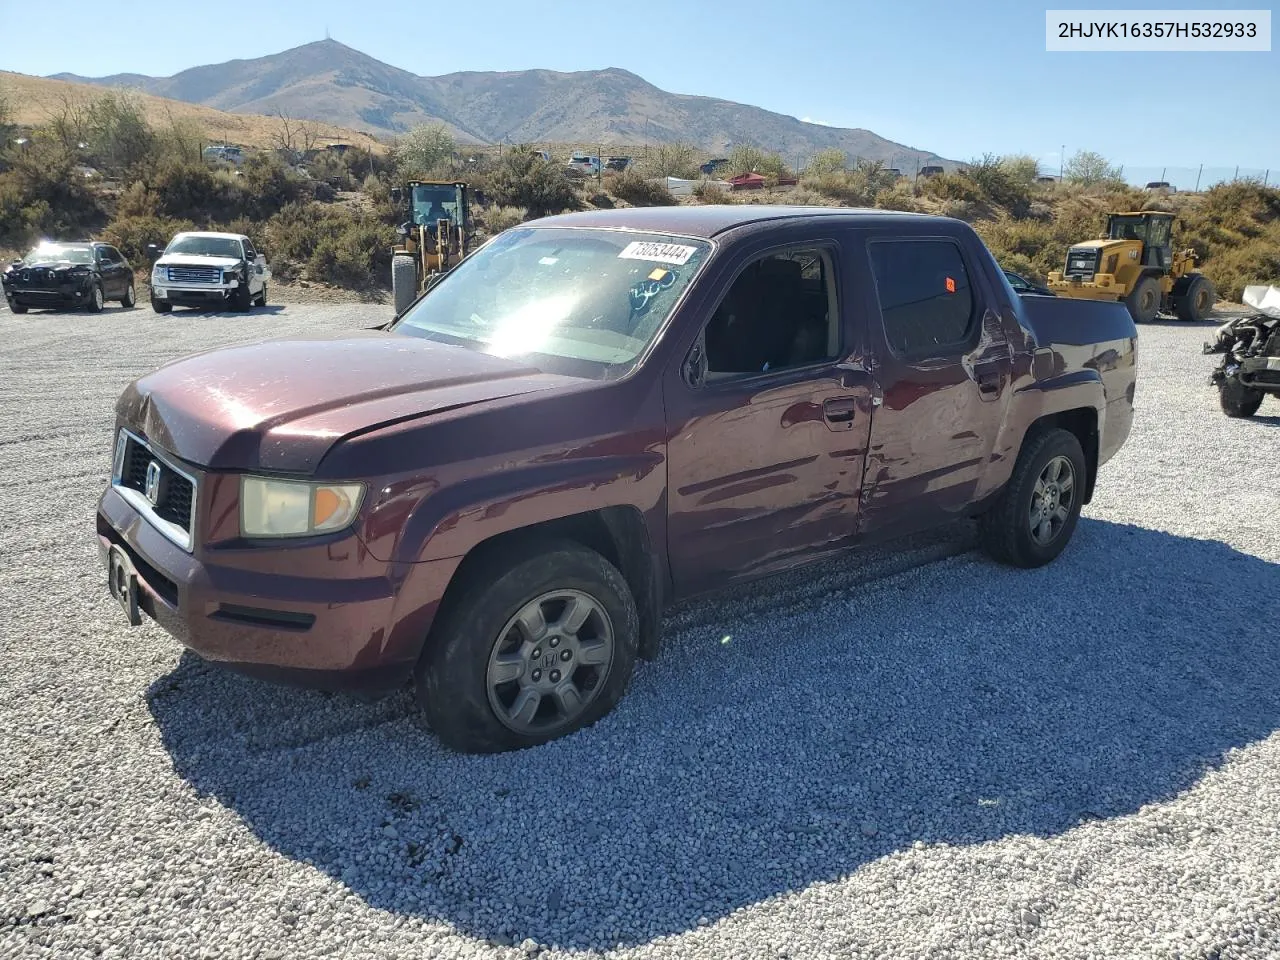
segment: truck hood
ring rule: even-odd
[[[155,266],[179,266],[227,269],[237,266],[241,262],[238,258],[228,257],[204,256],[176,253],[161,256],[156,262]]]
[[[372,330],[258,342],[206,352],[171,363],[133,382],[116,405],[120,422],[182,459],[205,468],[312,473],[328,450],[341,439],[387,425],[519,395],[588,383],[574,378],[547,374],[509,360],[422,339]]]

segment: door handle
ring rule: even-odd
[[[838,397],[825,400],[823,404],[823,410],[824,416],[828,422],[840,424],[847,423],[851,425],[856,411],[856,400],[852,397]]]

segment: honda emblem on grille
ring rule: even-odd
[[[148,500],[154,505],[158,504],[159,489],[161,476],[161,472],[159,464],[153,460],[148,465],[145,476],[144,493]]]

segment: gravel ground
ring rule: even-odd
[[[1225,420],[1204,380],[1212,361],[1198,353],[1207,330],[1170,323],[1143,327],[1136,433],[1104,475],[1067,554],[1039,572],[1009,571],[973,552],[967,527],[683,606],[668,618],[661,658],[640,668],[621,708],[590,730],[531,752],[484,758],[446,755],[416,723],[406,694],[373,704],[254,683],[200,664],[153,625],[129,632],[105,591],[92,534],[94,503],[108,475],[112,402],[128,380],[173,356],[262,334],[379,323],[386,307],[306,305],[242,317],[109,311],[97,316],[0,315],[0,630],[4,653],[0,682],[0,957],[510,957],[597,954],[631,957],[1273,957],[1280,953],[1280,594],[1280,402],[1249,423]]]

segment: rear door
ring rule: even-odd
[[[874,293],[867,341],[874,356],[873,371],[880,395],[873,419],[862,508],[864,533],[894,534],[929,527],[961,515],[980,493],[1009,398],[1012,363],[990,275],[960,235],[927,235],[884,228],[868,232],[865,247]]]

